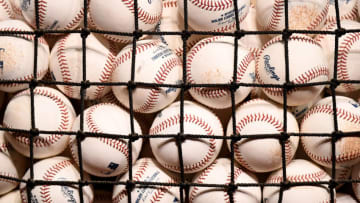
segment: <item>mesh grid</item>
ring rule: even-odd
[[[234,203],[233,194],[238,187],[261,187],[262,190],[264,186],[280,187],[280,202],[282,202],[283,191],[293,186],[306,185],[318,185],[323,184],[328,185],[331,197],[331,203],[335,202],[334,189],[339,183],[360,183],[360,180],[335,180],[336,173],[335,168],[335,142],[343,137],[357,136],[359,132],[350,132],[346,133],[339,131],[337,117],[335,94],[335,88],[342,83],[360,83],[360,80],[337,80],[338,40],[342,35],[352,32],[360,32],[360,29],[344,30],[340,24],[338,0],[335,1],[337,29],[335,31],[307,30],[290,30],[288,19],[288,1],[285,0],[285,29],[281,31],[245,31],[241,29],[237,12],[235,12],[236,26],[236,31],[232,33],[189,31],[187,19],[188,15],[187,8],[188,1],[184,0],[184,30],[180,32],[152,32],[139,30],[138,19],[138,10],[134,8],[135,28],[134,33],[124,33],[89,29],[87,19],[88,1],[84,0],[84,26],[81,30],[67,31],[41,30],[39,24],[39,10],[36,8],[36,27],[35,32],[13,32],[1,31],[0,36],[9,36],[17,34],[34,35],[34,63],[33,72],[34,78],[30,81],[21,81],[1,80],[0,84],[16,83],[21,84],[28,84],[30,88],[31,104],[31,131],[1,127],[0,130],[12,132],[27,133],[30,138],[30,179],[26,180],[13,178],[0,175],[0,178],[27,183],[27,199],[31,199],[31,190],[38,185],[79,185],[79,191],[80,201],[84,203],[82,187],[88,185],[126,185],[128,197],[128,202],[132,202],[131,191],[137,185],[149,186],[153,185],[178,187],[180,192],[180,202],[188,202],[190,186],[207,187],[216,187],[225,189],[229,195],[231,203]],[[86,38],[91,32],[95,33],[128,36],[133,36],[132,45],[136,47],[137,40],[143,35],[181,35],[183,42],[183,61],[187,60],[186,49],[186,41],[192,35],[211,35],[230,36],[234,37],[234,62],[233,79],[231,84],[189,84],[186,79],[185,64],[183,62],[183,82],[179,84],[164,84],[135,82],[135,69],[136,49],[132,49],[131,80],[126,83],[116,82],[101,83],[97,82],[89,82],[86,77]],[[228,88],[231,93],[231,114],[233,125],[233,132],[236,132],[235,103],[235,91],[240,87],[246,86],[257,87],[272,87],[283,88],[283,107],[284,131],[281,136],[269,134],[250,135],[252,136],[234,134],[230,137],[187,134],[184,133],[184,94],[190,87],[215,87]],[[246,35],[267,35],[270,34],[281,34],[283,39],[285,54],[286,81],[283,85],[273,84],[250,84],[237,82],[237,54],[238,40]],[[334,77],[328,82],[318,82],[302,84],[293,84],[289,79],[289,60],[288,39],[294,33],[335,35]],[[180,126],[179,133],[174,135],[158,135],[136,134],[134,130],[134,117],[132,91],[138,87],[171,87],[180,89]],[[37,80],[37,72],[38,38],[48,33],[81,33],[82,41],[83,62],[82,83]],[[130,135],[125,135],[84,132],[84,118],[83,111],[85,106],[84,101],[87,87],[100,86],[126,86],[129,91],[130,121],[131,131]],[[231,179],[230,184],[198,184],[187,182],[185,178],[181,144],[187,138],[207,138],[231,140],[230,156],[231,160]],[[296,87],[308,87],[318,85],[329,85],[332,94],[334,133],[319,133],[315,134],[293,133],[287,133],[287,116],[286,112],[287,102],[287,92]],[[235,184],[234,175],[234,143],[244,138],[258,139],[269,138],[279,139],[282,149],[282,170],[284,179],[280,184],[268,183],[249,184],[243,183]],[[39,107],[34,107],[34,88],[41,84],[50,85],[65,85],[80,86],[81,99],[80,112],[80,130],[76,132],[66,132],[38,130],[35,121],[34,109]],[[332,148],[332,173],[330,181],[322,182],[308,182],[294,183],[286,180],[285,143],[291,136],[319,136],[331,138]],[[34,180],[34,161],[33,148],[34,138],[41,133],[48,134],[76,135],[78,151],[80,174],[81,180],[77,182],[71,181],[46,181]],[[138,139],[150,138],[155,139],[165,137],[175,138],[177,144],[181,170],[179,183],[169,183],[134,181],[132,169],[132,143]],[[100,137],[128,139],[129,157],[129,178],[127,182],[104,180],[84,180],[81,146],[81,141],[86,137]],[[237,1],[233,1],[235,10],[238,10]],[[134,0],[134,7],[137,8],[138,1]],[[35,0],[35,7],[39,6],[38,0]]]

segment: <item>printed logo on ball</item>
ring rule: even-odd
[[[264,61],[264,69],[265,69],[267,74],[270,75],[270,78],[275,79],[277,81],[281,80],[280,79],[279,77],[275,72],[275,67],[271,66],[270,61],[271,57],[268,55],[266,55],[263,57]]]

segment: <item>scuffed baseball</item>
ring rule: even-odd
[[[185,173],[194,173],[202,170],[214,161],[219,153],[223,141],[222,139],[204,138],[191,138],[182,143],[182,150],[184,170]],[[206,108],[198,104],[188,101],[184,101],[184,113],[183,117],[184,131],[185,134],[193,134],[213,136],[223,136],[223,129],[220,121],[216,115]],[[176,140],[172,138],[150,138],[150,145],[153,153],[157,161],[163,166],[171,171],[180,172],[179,154],[178,154]],[[158,113],[150,128],[149,133],[151,135],[176,134],[180,132],[180,102],[175,102],[164,110]],[[194,149],[196,149],[196,153],[194,153]]]
[[[323,82],[328,81],[329,71],[325,54],[321,46],[311,38],[305,35],[299,34],[293,34],[289,39],[288,43],[289,55],[289,81],[295,84],[304,84],[316,82]],[[284,47],[284,43],[281,36],[276,36],[264,45],[257,60],[255,71],[258,84],[268,84],[283,85],[286,81],[285,52]],[[287,91],[287,105],[292,106],[297,106],[307,104],[320,94],[324,87],[324,85],[317,85],[315,86],[311,86],[297,87]],[[283,104],[283,88],[273,87],[264,87],[263,90],[266,95],[271,99],[279,103]]]
[[[204,170],[195,175],[192,183],[201,184],[230,184],[231,176],[230,172],[231,168],[230,160],[226,158],[219,158]],[[190,188],[189,197],[191,203],[198,203],[221,202],[230,202],[230,198],[226,191],[222,188],[208,187],[200,187],[194,186]],[[233,198],[234,202],[257,203],[261,201],[261,194],[260,187],[238,187],[233,194]],[[235,165],[234,168],[234,184],[243,183],[253,184],[257,184],[259,182],[254,175],[244,171],[239,168]]]
[[[22,203],[21,199],[20,192],[19,190],[15,190],[13,191],[8,193],[0,197],[0,203]]]
[[[21,34],[10,36],[0,36],[0,69],[1,67],[0,78],[2,80],[29,81],[34,78],[34,35]],[[37,79],[42,79],[47,72],[48,68],[50,51],[47,43],[42,36],[38,40],[37,67],[37,74],[36,72]],[[0,22],[0,31],[18,31],[33,32],[33,29],[24,22],[19,20],[6,20]],[[27,88],[29,84],[23,83],[0,84],[0,90],[7,92],[15,92]]]
[[[47,0],[38,0],[39,25],[39,29],[60,30],[72,30],[78,27],[84,15],[84,0],[63,0],[59,1]],[[33,28],[37,28],[35,14],[36,10],[35,5],[35,1],[31,0],[21,0],[21,7],[23,16],[28,24],[30,24]]]
[[[80,174],[73,164],[69,158],[60,156],[44,159],[39,161],[34,164],[34,180],[51,181],[80,181]],[[35,202],[80,202],[79,189],[79,185],[71,185],[67,186],[63,185],[38,185],[34,187],[31,191],[31,202],[27,198],[27,186],[24,182],[20,184],[21,199],[22,198],[22,203]],[[83,194],[84,203],[89,203],[93,202],[93,192],[89,185],[82,188]],[[27,180],[30,178],[30,170],[28,170],[22,179]]]
[[[341,20],[356,20],[358,15],[357,0],[338,0],[339,12],[340,21]],[[335,0],[330,0],[329,3],[329,9],[328,14],[326,18],[326,22],[327,26],[329,24],[336,23],[336,17],[335,4]]]
[[[136,50],[135,73],[134,81],[137,82],[164,84],[171,84],[173,85],[180,84],[182,79],[182,62],[169,47],[165,44],[158,40],[143,40],[137,42]],[[170,87],[159,87],[155,88],[151,87],[137,87],[132,91],[133,103],[133,109],[135,112],[146,113],[153,113],[164,108],[173,102],[180,93],[180,88]],[[115,63],[115,70],[112,76],[112,82],[124,82],[126,83],[131,80],[132,44],[130,44],[121,50],[121,51],[117,56]],[[121,85],[123,86],[112,86],[113,93],[123,106],[129,108],[129,94],[127,86]]]
[[[329,0],[289,0],[288,3],[289,25],[289,29],[301,30],[320,30],[325,23],[327,15],[329,8]],[[283,30],[285,27],[285,0],[257,0],[256,4],[257,14],[257,20],[260,26],[262,26],[266,30]]]
[[[187,59],[186,70],[187,81],[191,84],[222,84],[228,85],[233,81],[234,63],[234,38],[230,37],[215,36],[215,37],[206,38],[200,41],[189,51]],[[189,90],[192,97],[199,102],[211,108],[220,109],[231,107],[231,93],[228,88],[220,87],[194,87]],[[236,82],[239,83],[253,83],[255,79],[254,75],[255,63],[255,58],[252,52],[238,45],[237,75]],[[239,103],[245,99],[251,91],[252,87],[240,87],[235,92],[235,104]]]
[[[38,87],[34,89],[34,108],[35,126],[38,130],[57,131],[70,131],[72,123],[76,116],[74,109],[68,98],[67,98],[56,89],[45,87]],[[8,104],[5,110],[3,124],[6,127],[23,130],[31,130],[31,121],[30,90],[28,89],[15,95]],[[33,146],[34,158],[43,158],[53,156],[59,154],[67,147],[69,140],[69,136],[60,134],[41,134],[33,139]],[[12,146],[16,150],[23,155],[29,157],[30,153],[30,141],[28,133],[17,133],[7,132],[6,138]]]
[[[190,0],[187,4],[188,23],[194,30],[199,31],[206,31],[227,32],[231,32],[236,30],[236,23],[235,18],[234,5],[233,1],[221,0],[210,1],[206,0]],[[239,22],[242,22],[248,13],[250,5],[250,0],[237,0],[238,10],[238,14]],[[184,16],[184,0],[178,0],[180,15]]]
[[[59,39],[54,46],[51,52],[50,59],[50,69],[53,80],[64,82],[70,82],[81,83],[83,80],[83,70],[82,39],[80,33],[71,33]],[[86,39],[86,79],[90,82],[99,82],[103,83],[110,82],[112,73],[114,71],[115,51],[113,46],[106,40],[91,33]],[[90,100],[102,98],[107,93],[111,91],[111,86],[92,85],[87,89],[85,99]],[[71,98],[80,99],[80,86],[68,85],[57,85],[58,88],[67,96]]]
[[[341,167],[337,169],[336,168],[335,175],[335,179],[338,180],[342,181],[350,179],[351,174],[352,170],[352,167]],[[324,169],[328,174],[331,178],[332,176],[332,169],[330,168],[324,167]],[[344,183],[339,183],[336,188],[337,189],[344,185],[342,184]]]
[[[235,113],[236,123],[236,134],[245,135],[268,134],[278,134],[279,137],[283,131],[284,124],[283,119],[284,115],[283,108],[261,99],[253,99],[243,104],[238,108],[237,108]],[[256,172],[266,172],[273,171],[282,167],[282,148],[279,139],[257,139],[243,138],[234,144],[234,152],[236,161],[249,170]],[[285,151],[286,163],[290,162],[294,156],[298,146],[299,140],[299,136],[291,136],[285,143]],[[294,116],[289,112],[287,112],[287,132],[292,133],[298,133],[299,130],[297,122]],[[233,134],[233,119],[231,118],[227,126],[227,136],[231,136]],[[226,142],[230,151],[231,148],[231,139]]]
[[[125,0],[121,1],[115,0],[108,0],[105,2],[102,0],[91,0],[89,3],[89,24],[96,29],[108,31],[119,32],[131,33],[135,31],[134,4],[134,0]],[[137,5],[138,7],[138,29],[145,31],[150,31],[154,29],[156,25],[159,21],[161,17],[162,11],[162,0],[140,0]],[[105,37],[113,41],[121,43],[127,43],[131,41],[134,37],[126,36],[105,34]]]
[[[298,183],[306,182],[310,182],[329,181],[330,179],[329,175],[323,170],[318,166],[309,161],[300,159],[295,159],[287,165],[286,170],[287,177],[287,181]],[[318,184],[313,186],[291,186],[288,190],[284,190],[283,195],[282,202],[300,203],[307,202],[330,202],[330,191],[327,185]],[[265,186],[263,192],[264,198],[264,202],[269,203],[278,203],[280,187]],[[283,168],[271,173],[266,182],[267,183],[272,184],[270,183],[278,184],[283,181]]]
[[[84,171],[96,176],[107,177],[116,176],[126,172],[128,169],[129,151],[128,146],[128,139],[114,139],[102,137],[87,137],[81,141],[82,160]],[[110,103],[102,103],[100,104],[94,105],[84,110],[83,114],[84,116],[84,124],[83,129],[85,132],[100,133],[105,133],[121,135],[128,135],[131,133],[130,118],[130,114],[118,106]],[[76,161],[77,164],[79,160],[79,154],[77,146],[77,141],[75,136],[71,136],[70,147],[72,156]],[[132,162],[134,163],[140,152],[142,144],[142,139],[132,142]],[[72,131],[78,131],[80,128],[80,115],[75,120],[72,126]],[[142,134],[140,126],[134,118],[134,133]],[[97,150],[93,151],[95,147]]]
[[[336,203],[357,203],[357,202],[352,196],[348,194],[342,193],[337,192],[336,195]]]
[[[14,19],[22,20],[25,21],[25,20],[22,14],[21,3],[22,5],[22,0],[8,0],[10,4],[14,15],[13,16]]]
[[[338,45],[337,72],[337,80],[360,80],[360,72],[358,71],[358,67],[360,64],[359,58],[360,54],[360,32],[351,32],[343,35],[339,38]],[[334,72],[335,35],[319,35],[314,39],[322,46],[328,62],[328,66],[330,70],[330,78],[333,78]],[[341,93],[349,92],[353,92],[360,89],[360,84],[352,83],[341,83],[335,90]],[[360,29],[360,23],[355,21],[343,20],[341,23],[341,27],[345,29]],[[336,22],[328,25],[324,30],[329,31],[335,31],[337,28]]]
[[[154,185],[146,187],[138,185],[136,185],[134,189],[131,193],[132,202],[140,202],[144,203],[149,202],[156,202],[160,203],[179,202],[180,196],[178,187],[164,186]],[[140,181],[162,183],[176,183],[176,179],[170,174],[159,166],[160,165],[150,158],[141,158],[134,164],[132,168],[133,176],[133,181]],[[114,186],[112,198],[112,203],[128,203],[128,194],[125,185],[119,185]],[[129,180],[129,173],[127,173],[120,178],[119,177],[119,181],[125,181]]]
[[[334,121],[332,97],[326,97],[313,106],[305,115],[301,123],[301,133],[329,133],[329,136],[334,130]],[[341,96],[336,96],[336,105],[338,128],[339,131],[345,132],[360,131],[360,109],[359,105],[355,100]],[[301,143],[306,153],[312,160],[321,165],[330,168],[332,165],[331,137],[305,136],[301,136]],[[349,167],[360,161],[360,137],[344,137],[335,142],[336,152],[336,167]]]

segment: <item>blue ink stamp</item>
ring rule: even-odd
[[[281,80],[280,79],[279,77],[275,72],[275,67],[271,66],[270,62],[270,58],[271,59],[269,55],[266,55],[262,58],[264,58],[264,67],[266,71],[266,73],[270,75],[270,78],[275,79],[277,81]]]
[[[21,8],[23,11],[27,11],[29,9],[31,2],[31,0],[22,0],[21,7]]]
[[[2,56],[1,58],[1,53],[6,51],[5,50],[4,48],[0,48],[0,69],[2,70],[4,67],[4,62]]]

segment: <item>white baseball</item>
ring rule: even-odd
[[[301,133],[327,133],[331,134],[334,130],[334,117],[333,112],[332,97],[327,97],[321,100],[308,111],[301,122]],[[358,103],[352,99],[341,96],[336,96],[336,108],[337,114],[338,130],[343,132],[360,131],[360,108]],[[301,141],[306,154],[315,162],[326,167],[332,167],[331,137],[302,136]],[[336,151],[336,167],[348,167],[353,165],[360,161],[360,137],[343,137],[335,143]]]
[[[17,81],[22,80],[29,81],[34,78],[34,69],[34,35],[22,34],[14,36],[1,36],[0,39],[0,79],[5,80],[13,80]],[[50,53],[48,45],[44,39],[41,36],[38,40],[37,71],[37,79],[40,79],[47,73],[48,69],[49,57]],[[32,28],[28,26],[25,22],[18,20],[8,20],[0,22],[0,31],[18,31],[33,32]],[[22,84],[11,83],[0,85],[0,90],[7,92],[15,92],[28,87],[28,84],[24,83]]]
[[[128,140],[124,139],[115,139],[100,137],[87,137],[81,142],[83,166],[84,170],[90,174],[97,176],[104,177],[116,176],[126,172],[128,168],[129,151],[128,150]],[[94,105],[84,110],[84,132],[101,133],[106,133],[122,135],[128,135],[131,133],[130,118],[130,114],[118,106],[110,103],[99,103],[101,104]],[[132,161],[135,162],[140,152],[142,144],[142,139],[139,139],[132,143]],[[70,143],[72,156],[78,164],[78,154],[77,141],[73,135]],[[72,126],[72,131],[78,131],[80,128],[80,116],[78,116]],[[134,118],[134,133],[142,134],[140,126]],[[93,151],[95,147],[97,150]]]
[[[205,0],[191,0],[187,2],[188,23],[194,30],[199,31],[206,31],[227,32],[231,32],[236,29],[236,25],[234,7],[234,2],[231,0],[217,0],[213,1]],[[248,13],[250,4],[250,0],[237,0],[238,10],[238,17],[240,23],[245,18]],[[182,16],[184,16],[184,0],[178,0],[179,10]]]
[[[204,170],[196,175],[193,180],[193,183],[200,184],[229,184],[231,180],[230,168],[231,170],[230,160],[226,158],[219,158],[213,163]],[[190,203],[197,203],[220,202],[230,202],[230,198],[226,191],[222,188],[206,187],[200,187],[194,186],[190,188],[190,196],[189,194]],[[260,187],[238,187],[233,194],[233,198],[234,202],[257,203],[261,201],[261,194]],[[254,175],[244,171],[235,165],[234,168],[234,184],[242,183],[257,184],[258,181]]]
[[[284,124],[283,119],[284,115],[282,107],[271,103],[261,99],[254,99],[243,104],[235,111],[236,125],[236,134],[244,135],[267,134],[274,134],[283,132],[283,126]],[[241,165],[249,170],[256,172],[267,172],[282,168],[282,148],[279,139],[255,139],[243,138],[234,144],[234,150],[235,158]],[[290,162],[294,156],[298,146],[299,140],[299,136],[291,136],[285,143],[285,151],[286,163]],[[295,133],[299,132],[298,124],[294,116],[289,112],[287,112],[287,132]],[[233,119],[231,118],[227,127],[227,136],[231,136],[233,134]],[[226,142],[230,151],[231,148],[231,139]]]
[[[15,17],[15,13],[12,6],[11,1],[13,0],[0,0],[0,21],[7,20],[11,19]]]
[[[39,25],[40,29],[59,30],[73,30],[79,26],[82,19],[84,15],[84,5],[82,0],[63,0],[59,1],[45,0],[39,0],[38,3],[39,21]],[[21,0],[21,5],[22,13],[25,19],[32,27],[36,28],[35,7],[35,1],[29,0]]]
[[[135,31],[134,6],[134,0],[125,0],[121,1],[115,0],[91,0],[89,3],[89,10],[90,24],[97,29],[108,31],[121,32],[131,33]],[[162,11],[162,0],[139,0],[137,6],[138,4],[138,25],[140,30],[146,31],[153,30],[159,21],[161,17]],[[105,34],[105,37],[113,41],[121,43],[126,43],[130,42],[134,38],[127,36],[113,35]]]
[[[324,53],[320,45],[311,38],[305,35],[299,34],[293,34],[289,39],[288,43],[289,55],[289,81],[295,84],[305,84],[315,82],[321,82],[328,81],[329,70],[327,64],[328,64]],[[257,80],[259,84],[273,84],[282,85],[286,82],[285,61],[285,55],[284,44],[281,36],[277,36],[265,44],[261,51],[260,57],[258,57],[255,71]],[[320,94],[324,87],[324,85],[318,85],[314,86],[299,87],[291,89],[287,93],[287,105],[292,106],[307,104]],[[263,88],[264,93],[271,99],[279,103],[283,103],[283,89],[274,87]]]
[[[304,182],[311,182],[328,181],[330,180],[330,176],[318,166],[309,161],[300,159],[295,159],[287,165],[286,169],[287,173],[287,180],[291,182],[299,183]],[[330,191],[327,185],[319,184],[315,186],[294,186],[289,189],[284,191],[283,195],[282,202],[301,203],[306,202],[330,202]],[[265,186],[263,192],[264,198],[264,202],[269,203],[277,203],[279,199],[279,194],[280,186],[273,187],[269,186]],[[283,168],[271,173],[266,182],[267,183],[280,184],[283,180]]]
[[[50,59],[50,69],[53,79],[62,82],[73,82],[80,83],[83,79],[83,70],[82,39],[79,33],[74,33],[67,35],[57,41],[51,52]],[[100,37],[90,34],[86,40],[86,79],[92,82],[110,82],[112,73],[114,69],[115,53],[114,47],[106,40]],[[102,86],[94,85],[87,89],[85,99],[91,100],[94,99],[98,99],[102,97],[107,93],[111,91],[111,86]],[[80,99],[80,86],[66,85],[57,85],[58,88],[66,95],[71,98]]]
[[[358,11],[357,4],[357,0],[338,0],[339,12],[339,13],[340,20],[355,20],[357,19]],[[335,4],[335,0],[330,0],[329,3],[329,9],[328,14],[326,20],[326,24],[336,23],[336,17]]]
[[[80,181],[80,175],[78,171],[69,158],[60,156],[44,159],[39,161],[34,164],[34,180],[51,181]],[[72,202],[80,202],[79,189],[79,185],[72,185],[68,186],[62,185],[38,185],[34,187],[31,191],[31,202],[27,198],[27,190],[26,183],[21,183],[20,186],[21,197],[23,203],[34,202],[51,202],[55,203]],[[93,192],[90,186],[83,186],[83,195],[84,203],[89,203],[93,201]],[[30,178],[30,170],[28,170],[22,179],[26,180]]]
[[[339,38],[338,45],[337,71],[337,80],[360,80],[360,74],[357,68],[360,64],[358,59],[360,55],[360,32],[350,32],[352,33],[347,33]],[[329,66],[330,72],[330,77],[333,77],[335,45],[335,35],[319,35],[314,39],[319,42],[323,48],[326,55]],[[360,84],[350,83],[341,83],[336,89],[337,92],[352,92],[360,89]],[[341,23],[342,28],[347,29],[358,29],[360,26],[359,22],[347,20],[343,20]],[[333,31],[337,29],[336,22],[327,26],[325,30],[329,31]]]
[[[290,29],[317,30],[321,29],[325,23],[327,15],[329,8],[329,0],[289,0],[288,3],[289,25]],[[285,0],[257,0],[256,5],[258,17],[257,22],[266,30],[281,30],[285,28]]]
[[[163,84],[180,84],[182,79],[182,62],[167,46],[158,40],[144,40],[137,42],[136,50],[135,71],[135,82],[139,82]],[[135,112],[148,113],[152,113],[161,110],[173,102],[180,92],[180,88],[168,87],[149,88],[138,87],[133,90],[133,109]],[[112,76],[112,82],[127,82],[131,80],[132,45],[130,44],[121,50],[121,51],[117,56],[115,64],[116,68]],[[112,89],[114,94],[121,104],[128,108],[129,108],[129,95],[127,86],[113,86]]]
[[[223,141],[222,139],[204,138],[199,138],[197,139],[188,139],[182,143],[182,154],[184,169],[184,173],[193,173],[204,169],[214,161],[219,153]],[[223,129],[220,121],[216,115],[206,108],[190,101],[185,101],[184,106],[183,125],[184,123],[184,133],[213,136],[219,136],[223,135]],[[150,138],[150,145],[153,153],[158,162],[166,168],[176,172],[180,172],[179,154],[178,154],[176,141],[172,138]],[[171,105],[159,113],[153,122],[149,131],[149,135],[176,134],[180,132],[180,102],[176,102]],[[196,153],[194,153],[194,149],[196,149]]]
[[[13,191],[8,193],[0,197],[0,203],[22,203],[21,199],[20,192],[19,190],[15,190]]]
[[[15,165],[8,154],[4,153],[0,153],[0,164],[1,162],[0,171],[0,175],[11,178],[20,178],[17,170]],[[19,182],[13,180],[0,178],[0,195],[7,193],[12,190],[16,187],[18,186]]]
[[[357,203],[357,202],[351,195],[343,193],[336,193],[336,202],[339,203]]]
[[[132,202],[144,203],[153,202],[164,203],[175,202],[173,203],[179,202],[180,196],[178,187],[164,186],[154,185],[146,187],[137,184],[134,189],[131,193]],[[134,181],[138,181],[162,183],[176,183],[176,179],[170,174],[166,171],[161,168],[155,161],[150,158],[141,158],[133,165],[132,170],[133,174],[132,178]],[[125,185],[119,185],[114,186],[112,198],[112,203],[128,203],[128,194]],[[125,181],[129,180],[129,173],[124,174],[118,181]]]
[[[72,123],[76,116],[73,106],[67,98],[57,90],[46,87],[38,87],[34,89],[34,105],[35,127],[40,130],[57,131],[70,131]],[[3,123],[5,127],[16,129],[27,130],[31,129],[30,89],[27,89],[15,95],[8,104],[5,110]],[[43,158],[53,156],[62,152],[67,147],[69,140],[69,136],[60,134],[44,134],[40,133],[38,137],[34,137],[33,148],[34,158]],[[5,137],[13,147],[20,153],[25,156],[29,157],[30,151],[30,141],[28,133],[14,133],[8,132]]]
[[[200,41],[190,50],[188,54],[186,67],[187,81],[191,84],[223,84],[227,85],[233,81],[234,63],[234,38],[230,37],[215,36],[215,37],[206,38]],[[221,109],[231,107],[231,94],[230,89],[218,87],[194,87],[189,90],[192,97],[199,102],[211,108]],[[240,46],[238,46],[237,74],[236,83],[253,83],[255,79],[254,75],[255,63],[255,57],[250,51]],[[240,87],[235,92],[235,104],[239,103],[245,99],[251,91],[252,87]]]
[[[335,179],[341,181],[350,179],[351,174],[352,170],[352,167],[341,167],[337,169],[336,168],[335,175]],[[332,176],[332,170],[333,169],[324,167],[324,169],[328,174],[331,178]],[[344,183],[339,183],[336,188],[337,189],[344,185],[342,184]]]
[[[12,8],[13,14],[14,14],[13,17],[15,19],[21,20],[25,21],[24,16],[23,18],[21,6],[22,0],[8,0]]]
[[[351,176],[351,180],[359,180],[360,178],[360,164],[358,163],[353,167]],[[355,196],[359,202],[360,200],[360,183],[352,183],[353,192],[354,192]]]

